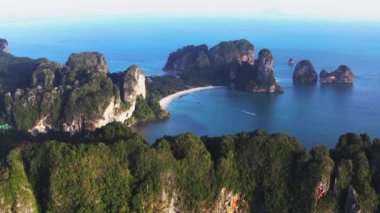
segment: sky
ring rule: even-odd
[[[235,16],[240,17],[244,16],[261,17],[286,18],[296,18],[354,20],[380,20],[380,0],[271,0],[32,0],[0,0],[2,6],[2,10],[0,14],[0,21],[5,21],[52,18],[58,18],[94,16],[130,16],[134,15],[141,16]]]

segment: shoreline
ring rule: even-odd
[[[160,100],[159,102],[161,109],[166,110],[170,104],[170,103],[179,98],[182,96],[196,92],[204,90],[214,89],[223,88],[227,88],[224,86],[206,86],[202,87],[196,87],[189,89],[180,91],[167,96],[161,99]]]

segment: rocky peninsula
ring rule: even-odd
[[[50,61],[46,59],[34,59],[16,57],[8,53],[0,55],[0,82],[8,82],[0,85],[1,121],[11,124],[16,130],[26,130],[32,133],[44,133],[50,131],[61,131],[73,133],[83,130],[93,130],[101,127],[111,122],[125,122],[133,116],[139,96],[143,102],[146,96],[145,76],[137,66],[132,66],[123,72],[115,73],[110,73],[104,56],[96,52],[86,52],[75,54],[71,54],[65,65]]]
[[[282,93],[282,88],[276,82],[274,75],[274,59],[272,53],[267,49],[260,50],[257,61],[254,59],[255,53],[255,46],[246,40],[242,39],[240,40],[222,42],[218,44],[210,49],[206,45],[194,46],[187,46],[177,50],[176,52],[171,53],[164,68],[163,69],[168,72],[177,74],[181,79],[196,79],[212,84],[223,85],[235,89],[256,93]]]

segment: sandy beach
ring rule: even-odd
[[[165,97],[160,100],[159,103],[162,109],[165,110],[166,110],[170,103],[176,99],[182,96],[195,92],[204,90],[222,88],[226,88],[223,86],[207,86],[203,87],[197,87],[181,91],[175,93]]]

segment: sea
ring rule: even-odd
[[[8,39],[10,52],[15,55],[36,58],[44,57],[64,64],[71,53],[87,51],[97,51],[105,55],[111,72],[123,71],[133,64],[140,66],[144,73],[149,76],[165,75],[162,69],[170,53],[186,45],[206,44],[211,47],[223,41],[246,39],[255,45],[256,52],[265,47],[272,51],[275,61],[275,75],[277,82],[284,88],[284,93],[279,95],[267,94],[253,94],[225,89],[217,89],[201,91],[184,96],[171,103],[168,108],[171,116],[168,120],[151,122],[134,127],[150,144],[165,135],[176,135],[186,132],[192,132],[199,135],[218,136],[262,129],[270,133],[281,132],[288,133],[296,138],[308,149],[318,145],[324,145],[333,149],[341,135],[347,132],[366,133],[373,138],[380,137],[380,24],[376,22],[331,20],[324,21],[288,19],[284,20],[249,18],[178,18],[162,17],[158,18],[128,17],[116,17],[112,18],[98,18],[75,20],[36,20],[0,23],[0,38]],[[355,74],[354,85],[294,85],[292,79],[294,67],[287,64],[290,57],[297,61],[308,59],[312,61],[318,73],[323,69],[332,71],[342,64],[350,66]]]

